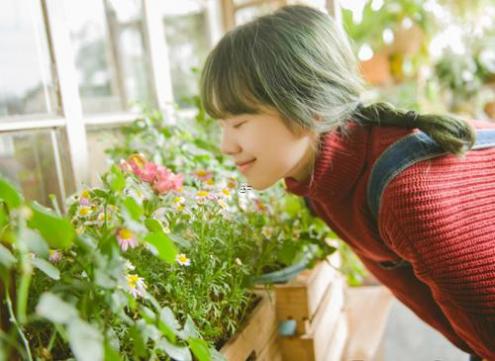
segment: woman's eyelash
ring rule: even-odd
[[[242,122],[234,126],[234,128],[238,128],[246,122]]]

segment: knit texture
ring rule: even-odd
[[[366,188],[372,165],[388,146],[415,130],[393,127],[363,126],[351,121],[346,127],[347,131],[336,130],[322,135],[320,149],[314,168],[314,178],[310,185],[310,177],[300,182],[291,177],[284,178],[287,191],[310,199],[316,214],[351,247],[371,273],[420,318],[440,332],[456,346],[466,352],[476,354],[488,360],[495,360],[495,148],[471,151],[463,158],[447,155],[419,162],[405,170],[390,182],[383,194],[377,225],[373,220],[366,202]],[[407,260],[411,266],[389,270],[379,268],[378,262],[396,260],[400,258]],[[477,128],[495,128],[495,124],[472,120],[471,124]]]

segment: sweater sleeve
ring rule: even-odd
[[[423,304],[415,306],[437,314],[435,319],[442,320],[441,324],[431,324],[460,348],[467,352],[472,353],[491,361],[495,360],[495,270],[493,266],[494,251],[480,248],[476,249],[458,244],[455,248],[456,252],[452,253],[452,240],[447,237],[437,237],[419,238],[420,231],[411,229],[411,219],[405,220],[395,216],[393,207],[385,207],[380,216],[382,221],[381,228],[382,237],[389,247],[411,264],[410,271],[411,279],[417,277],[417,281],[424,285],[425,289],[420,291],[431,294],[432,300],[427,302],[436,304]],[[411,299],[411,293],[406,291],[400,296]],[[417,314],[421,317],[421,311]],[[462,346],[468,344],[468,348]]]

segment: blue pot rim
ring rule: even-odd
[[[276,271],[264,274],[254,279],[254,282],[259,284],[280,283],[286,283],[308,267],[308,265],[313,258],[318,248],[316,245],[310,245],[308,249],[306,250],[302,259],[298,262],[286,267]]]

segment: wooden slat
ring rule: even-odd
[[[321,262],[311,270],[306,270],[289,282],[285,284],[275,285],[277,318],[280,322],[282,320],[293,319],[297,321],[296,334],[301,335],[305,333],[305,324],[313,319],[317,309],[321,302],[326,291],[331,283],[337,278],[338,274],[335,268],[340,265],[340,258],[337,252],[329,256],[328,260],[334,267],[330,266],[327,262]]]
[[[263,350],[271,339],[273,335],[277,332],[277,328],[275,312],[274,296],[265,291],[255,292],[260,296],[260,300],[244,324],[240,329],[238,333],[223,346],[220,351],[229,361],[246,361],[252,355],[257,355],[261,354]]]
[[[347,334],[347,320],[343,312],[344,300],[344,280],[342,276],[338,276],[328,288],[322,301],[316,313],[305,334],[301,336],[284,337],[280,337],[280,343],[284,361],[325,361],[331,355],[338,355],[331,358],[340,357],[343,351]]]

